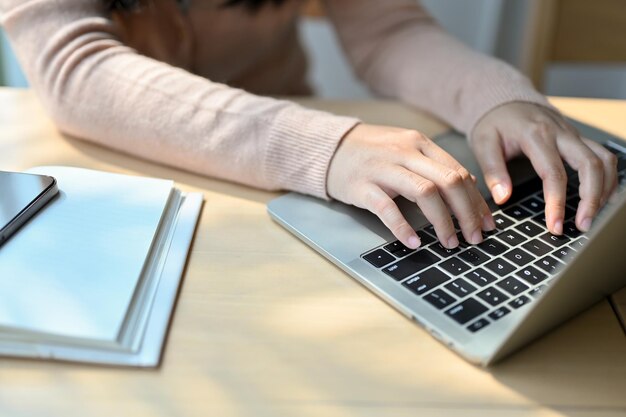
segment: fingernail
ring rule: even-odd
[[[507,197],[508,193],[508,192],[505,186],[499,183],[497,184],[491,188],[492,195],[493,195],[496,202],[497,203],[501,202]]]
[[[489,231],[494,230],[496,227],[495,222],[491,214],[487,214],[482,217],[483,228],[484,230]]]
[[[557,220],[554,224],[554,232],[559,235],[563,233],[563,223],[561,220]]]
[[[414,249],[416,249],[420,244],[421,243],[418,237],[416,236],[410,236],[408,240],[409,248]]]
[[[478,244],[482,242],[482,234],[480,230],[477,230],[473,232],[472,237],[472,244]]]
[[[447,247],[451,249],[456,247],[459,245],[459,241],[455,234],[452,237],[448,239],[447,243]]]
[[[586,232],[589,231],[590,227],[591,227],[592,219],[588,217],[586,217],[581,221],[581,225],[582,231]]]

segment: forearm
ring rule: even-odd
[[[97,1],[74,0],[26,2],[2,0],[3,22],[30,81],[59,127],[67,133],[145,158],[200,173],[268,189],[286,188],[326,198],[325,181],[329,162],[341,137],[355,124],[357,120],[304,109],[290,102],[255,96],[190,74],[182,70],[137,54],[118,41],[114,24],[102,14]]]
[[[461,131],[470,132],[480,118],[495,107],[508,102],[521,101],[549,105],[544,97],[535,91],[528,79],[504,62],[476,53],[444,32],[428,15],[415,0],[388,0],[382,5],[376,1],[350,0],[327,0],[331,17],[335,22],[341,39],[357,73],[375,91],[383,95],[399,98],[406,102],[427,110],[445,120]]]

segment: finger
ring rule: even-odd
[[[363,199],[363,207],[376,215],[400,242],[409,248],[416,249],[421,243],[416,233],[406,220],[393,200],[378,186],[371,184],[362,191]]]
[[[552,234],[559,235],[563,233],[563,223],[565,208],[567,176],[556,143],[555,132],[544,132],[533,134],[529,139],[521,142],[522,151],[526,154],[538,175],[542,179],[545,203],[546,219],[546,226]]]
[[[474,138],[471,143],[476,158],[484,175],[485,182],[494,200],[498,204],[502,204],[508,200],[512,193],[512,182],[508,171],[500,137],[495,129],[491,134]]]
[[[603,146],[589,139],[583,138],[583,142],[602,160],[604,172],[604,185],[601,202],[601,206],[605,204],[613,193],[616,191],[618,183],[617,165],[618,161],[617,157]]]
[[[592,219],[596,214],[600,207],[604,185],[604,170],[602,161],[586,144],[581,141],[577,134],[567,132],[559,135],[557,142],[558,149],[565,160],[573,169],[577,171],[580,181],[579,191],[580,201],[576,215],[576,224],[579,229],[583,231],[588,231],[591,225]]]
[[[476,206],[466,190],[465,181],[459,173],[416,151],[416,152],[408,156],[404,163],[405,167],[416,174],[433,182],[436,186],[440,194],[458,219],[464,237],[467,242],[474,244],[482,243],[482,214],[480,208]]]
[[[482,230],[487,231],[491,231],[496,228],[495,221],[489,207],[484,199],[482,195],[475,186],[471,187],[465,187],[468,189],[468,193],[470,197],[474,203],[474,205],[478,206],[482,217]]]
[[[421,150],[424,155],[457,172],[463,179],[466,191],[472,202],[473,206],[477,208],[480,215],[481,223],[482,230],[491,230],[495,229],[495,223],[493,219],[491,211],[483,197],[476,186],[476,177],[472,174],[449,154],[435,144],[432,146],[422,147]]]
[[[380,185],[386,188],[390,188],[409,200],[417,204],[426,218],[434,227],[438,238],[442,245],[448,248],[455,248],[459,243],[452,220],[446,205],[440,195],[434,183],[404,168],[399,167],[394,170],[393,174],[383,176],[380,180]]]

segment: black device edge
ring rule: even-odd
[[[0,247],[22,226],[29,220],[35,216],[40,210],[58,194],[58,188],[56,179],[50,176],[40,175],[52,180],[48,186],[33,200],[25,207],[10,221],[0,230]],[[33,215],[28,215],[29,211]]]

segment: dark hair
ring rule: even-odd
[[[277,6],[282,4],[286,0],[225,0],[221,7],[246,6],[250,11],[255,11],[267,3],[272,3]],[[133,10],[139,7],[140,0],[103,0],[108,10]],[[182,4],[185,0],[176,0]]]

